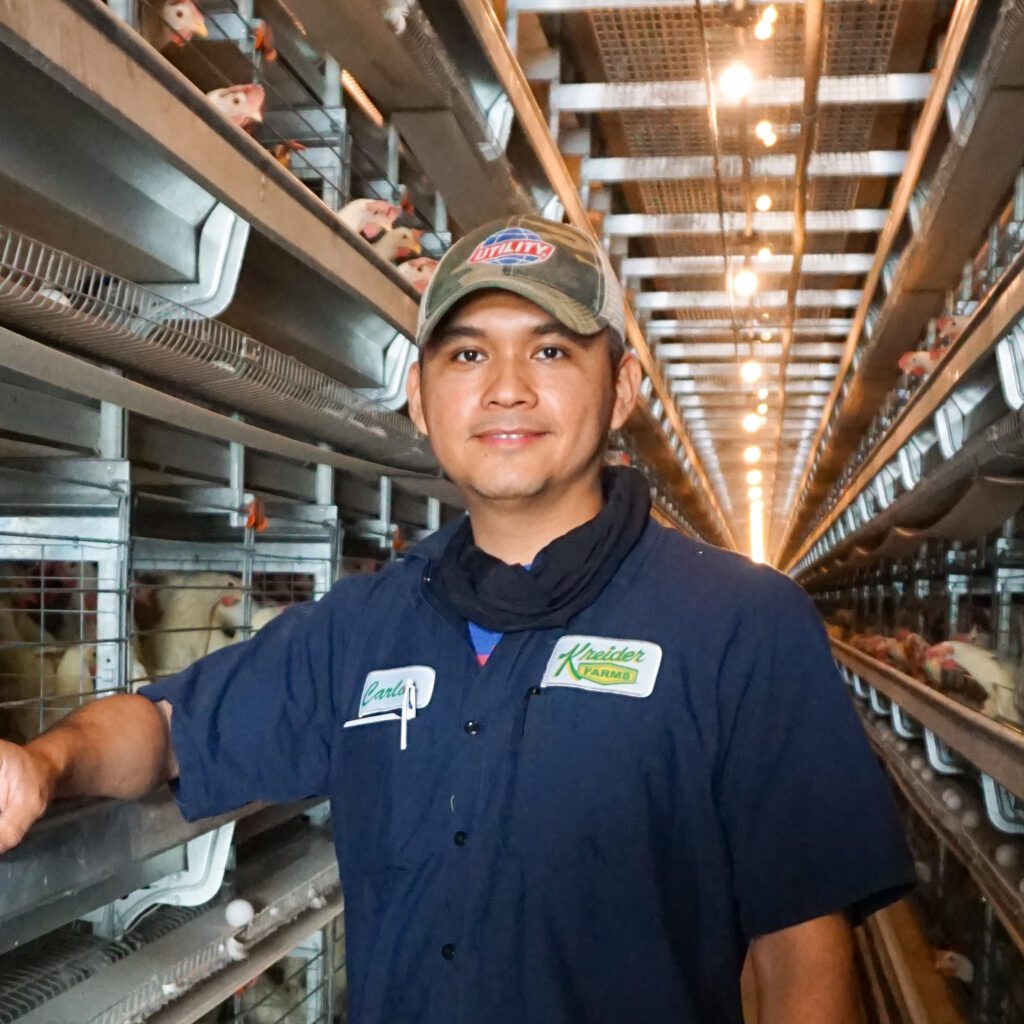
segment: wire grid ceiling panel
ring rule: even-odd
[[[702,80],[703,56],[696,6],[635,10],[615,9],[591,12],[589,16],[607,82]],[[823,76],[830,77],[879,74],[890,69],[898,20],[906,0],[865,0],[825,5]],[[713,147],[706,111],[657,109],[604,114],[605,122],[624,143],[626,157],[710,155]],[[767,43],[755,43],[749,36],[744,57],[757,78],[775,77],[802,78],[804,67],[803,8],[801,4],[780,5],[775,34]],[[799,108],[767,108],[756,104],[756,89],[743,119],[727,104],[719,108],[719,142],[723,155],[739,153],[741,136],[763,117],[771,118],[779,139],[771,154],[794,153],[799,145]],[[825,106],[819,112],[815,150],[822,153],[859,152],[872,148],[877,111],[869,106]],[[718,195],[712,179],[638,182],[635,186],[641,212],[652,214],[717,213]],[[704,11],[708,49],[714,74],[737,55],[737,32],[723,7],[707,5]],[[861,178],[812,178],[808,194],[808,210],[846,210],[856,208]],[[715,235],[672,235],[643,240],[643,249],[660,256],[721,255],[721,239]],[[808,252],[864,251],[863,235],[837,234],[808,236]],[[775,211],[792,211],[794,204],[793,182],[787,178],[753,179],[753,189],[770,193]],[[722,196],[725,212],[744,212],[746,200],[739,182],[725,181]],[[802,280],[801,288],[859,287],[861,276],[848,276],[839,283],[820,275]],[[707,309],[682,309],[657,313],[684,321],[699,321],[718,314]],[[735,377],[700,377],[701,385],[721,386],[723,390],[748,391]],[[780,461],[788,471],[794,460],[803,457],[796,444],[784,437]],[[801,319],[848,315],[826,308],[800,310]],[[788,251],[789,238],[780,236],[769,239],[777,253]],[[671,287],[689,291],[697,287],[691,282],[674,282]],[[760,145],[753,143],[751,157],[760,156]],[[786,481],[780,480],[774,491],[784,492]],[[664,288],[665,282],[651,281],[649,287]]]

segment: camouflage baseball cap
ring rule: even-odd
[[[458,240],[442,259],[420,303],[416,342],[422,348],[447,312],[469,294],[490,288],[512,292],[535,303],[576,334],[589,335],[610,327],[625,337],[625,313],[621,287],[602,247],[593,237],[574,227],[533,216],[515,216],[486,224]]]

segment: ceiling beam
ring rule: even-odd
[[[608,183],[655,180],[670,181],[710,179],[714,177],[713,156],[610,157],[588,157],[582,161],[581,174],[587,181]],[[902,172],[908,156],[904,151],[877,151],[821,153],[811,155],[808,174],[813,178],[840,177],[898,177]],[[751,174],[757,178],[792,178],[796,168],[795,154],[780,154],[755,158],[751,163]],[[724,179],[742,178],[742,161],[739,156],[727,155],[722,158],[721,168]]]
[[[675,234],[718,235],[721,229],[719,213],[676,214],[611,214],[604,218],[601,231],[609,236],[646,236]],[[813,233],[877,232],[883,229],[888,212],[883,209],[856,209],[849,210],[811,211],[806,214],[806,231]],[[765,213],[755,213],[753,217],[753,231],[762,233],[791,235],[794,227],[794,214],[790,211],[773,211]],[[746,216],[743,212],[725,213],[725,230],[731,233],[742,232],[746,225]]]
[[[724,273],[724,262],[722,256],[673,256],[669,257],[636,257],[623,259],[620,264],[620,273],[625,278],[667,277]],[[804,255],[802,263],[802,274],[843,275],[855,275],[865,273],[871,268],[873,253],[823,253]],[[751,268],[760,273],[788,273],[792,266],[792,257],[789,253],[757,258],[751,262]]]
[[[697,337],[706,338],[709,334],[717,332],[732,335],[733,323],[732,319],[709,319],[689,320],[660,319],[648,321],[644,326],[645,334],[650,338],[681,337]],[[805,318],[794,321],[794,334],[846,337],[853,320],[842,318]],[[753,336],[766,329],[775,331],[780,325],[768,321],[752,325],[739,327],[740,335]]]
[[[731,362],[694,364],[668,363],[664,364],[664,372],[668,378],[702,377],[707,376],[713,377],[736,378],[736,388],[746,387],[750,391],[760,385],[745,385],[740,381],[737,362]],[[829,362],[820,363],[792,363],[787,371],[791,376],[821,378],[830,382],[835,378],[836,364]],[[768,362],[763,365],[763,378],[775,378],[779,376],[780,364]]]
[[[694,309],[729,309],[733,302],[728,292],[700,291],[649,291],[635,293],[632,304],[638,310]],[[860,301],[862,293],[859,289],[810,289],[798,291],[796,295],[796,305],[806,307],[833,307],[856,308]],[[784,308],[788,301],[788,293],[782,290],[761,292],[756,295],[756,309],[773,308]],[[735,303],[738,311],[748,304],[739,299]]]
[[[708,98],[704,80],[678,81],[668,80],[641,82],[596,82],[555,85],[550,90],[551,110],[580,113],[637,110],[706,109]],[[931,90],[933,80],[931,74],[891,74],[827,77],[820,80],[817,98],[819,105],[862,105],[873,106],[923,102]],[[755,108],[797,106],[803,101],[804,79],[797,78],[766,78],[754,81],[747,103]],[[736,105],[720,101],[720,110]]]
[[[538,14],[553,14],[576,13],[606,10],[652,10],[658,8],[682,8],[695,9],[697,0],[506,0],[506,9],[509,14],[533,13]],[[725,7],[732,5],[732,0],[703,0],[706,7]],[[803,0],[775,0],[778,5],[788,6],[803,2]],[[830,3],[853,2],[855,0],[825,0]],[[758,5],[767,4],[768,0],[753,0]]]
[[[656,347],[656,355],[660,360],[690,360],[714,358],[730,358],[736,356],[736,346],[730,342],[696,342],[680,344],[661,344]],[[809,342],[807,343],[794,343],[791,350],[794,355],[820,359],[838,359],[842,354],[844,345],[840,342]],[[743,346],[753,355],[760,359],[776,359],[781,356],[781,343],[763,343],[753,347]]]
[[[671,384],[671,391],[677,395],[700,394],[733,394],[741,387],[735,365],[731,363],[731,372],[721,376],[734,376],[738,384],[733,384],[697,382],[693,379],[672,379]],[[794,382],[788,382],[787,393],[791,395],[828,395],[831,390],[831,378],[827,380],[804,379]],[[747,386],[748,393],[760,385]]]

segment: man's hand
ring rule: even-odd
[[[756,938],[751,944],[750,955],[754,965],[757,987],[758,1024],[862,1024],[862,1016],[853,957],[853,937],[849,923],[842,914],[832,914]]]
[[[0,740],[0,855],[19,844],[29,829],[45,812],[54,794],[58,775],[57,767],[42,754],[10,742]]]
[[[136,694],[119,694],[88,702],[24,747],[0,740],[0,855],[17,845],[55,797],[98,796],[136,800],[179,773],[170,733],[172,706],[164,700],[155,704]]]

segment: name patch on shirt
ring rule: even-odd
[[[358,718],[401,710],[408,681],[415,683],[416,709],[424,708],[429,702],[434,688],[435,670],[429,666],[416,665],[392,669],[371,671],[367,676],[362,692],[358,713]]]
[[[662,651],[659,645],[646,641],[600,637],[571,635],[563,637],[557,642],[544,672],[541,687],[562,686],[573,687],[596,692],[612,692],[637,697],[647,697],[652,693],[660,665]]]

